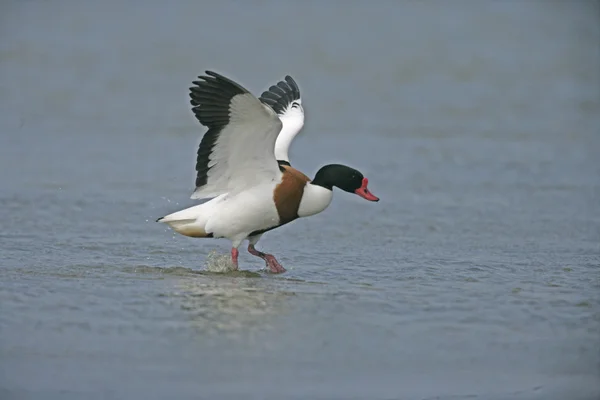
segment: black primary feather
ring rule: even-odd
[[[280,115],[289,107],[292,102],[300,99],[300,91],[298,86],[292,77],[288,75],[285,79],[270,87],[269,90],[263,92],[260,97],[259,100],[265,104],[269,105],[276,113]]]

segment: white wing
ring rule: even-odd
[[[304,124],[304,114],[299,87],[291,76],[286,76],[284,81],[280,81],[275,85],[271,86],[268,91],[263,92],[259,99],[265,104],[267,104],[278,114],[283,126],[275,145],[275,156],[278,161],[289,164],[289,159],[288,152],[292,141],[302,128]]]
[[[212,197],[225,193],[238,192],[250,187],[277,179],[281,174],[274,153],[275,142],[282,127],[281,122],[274,111],[263,104],[254,96],[238,84],[214,72],[206,71],[207,76],[199,76],[200,81],[194,81],[195,87],[190,88],[192,110],[201,124],[209,128],[201,141],[197,154],[196,172],[196,189],[191,198],[198,199]]]

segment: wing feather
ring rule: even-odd
[[[191,197],[197,199],[217,196],[224,193],[234,193],[256,185],[278,179],[281,173],[274,155],[275,143],[283,125],[272,109],[264,105],[254,96],[240,85],[223,76],[211,71],[206,71],[206,76],[199,76],[199,80],[192,83],[196,86],[190,88],[192,110],[200,123],[208,128],[202,139],[197,152],[196,171],[196,189]]]
[[[267,104],[279,115],[284,114],[289,108],[294,100],[301,104],[301,97],[299,88],[294,79],[288,75],[285,79],[270,87],[269,90],[263,92],[259,98],[263,103]]]
[[[302,128],[304,124],[304,111],[301,105],[301,97],[299,87],[293,78],[288,75],[284,80],[280,81],[275,85],[270,86],[269,90],[262,93],[260,97],[260,101],[272,108],[278,115],[282,122],[283,126],[276,143],[275,148],[276,159],[280,162],[289,163],[288,151],[292,141]]]

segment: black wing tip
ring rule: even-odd
[[[300,91],[299,87],[296,82],[290,75],[286,75],[285,78],[285,80],[292,89],[297,93],[298,97],[299,99],[300,97]]]
[[[205,70],[205,75],[198,75],[198,81],[192,81],[193,84],[201,88],[207,85],[214,84],[225,87],[226,86],[230,87],[231,89],[235,88],[240,94],[245,93],[249,93],[249,91],[242,86],[240,84],[225,76],[216,72],[209,70]]]
[[[193,112],[201,124],[208,127],[222,127],[228,123],[228,109],[232,98],[238,95],[248,93],[248,91],[240,85],[232,80],[220,74],[210,70],[205,70],[206,75],[199,75],[197,80],[192,81],[194,86],[189,87],[189,97]]]
[[[216,78],[220,77],[224,77],[223,76],[213,71],[209,70],[205,70],[205,74],[210,75],[208,76],[218,77]]]
[[[228,80],[226,77],[218,73],[211,70],[206,70],[204,71],[205,75],[200,75],[199,74],[198,79],[207,80],[205,79],[215,78],[219,79]]]
[[[264,91],[261,95],[259,99],[262,103],[269,105],[277,114],[281,114],[286,111],[289,106],[293,101],[300,100],[301,97],[299,88],[295,80],[290,75],[286,75],[285,78],[274,85],[270,86],[268,90]]]

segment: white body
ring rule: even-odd
[[[266,229],[279,225],[279,216],[273,200],[273,191],[276,183],[269,184],[259,185],[237,194],[226,194],[215,198],[205,203],[182,210],[164,217],[161,221],[167,223],[176,231],[185,235],[195,231],[201,231],[212,233],[214,237],[229,238],[233,243],[233,247],[238,247],[252,232]]]
[[[191,236],[198,232],[212,233],[215,238],[229,238],[232,242],[232,247],[236,248],[253,232],[274,227],[279,224],[279,217],[272,196],[276,183],[260,185],[240,193],[231,195],[227,194],[219,196],[205,203],[173,213],[162,218],[161,222],[167,223],[170,227],[179,233]],[[326,209],[331,202],[333,191],[307,183],[298,212],[299,217],[307,217],[321,212]],[[253,243],[257,242],[259,238],[254,238]]]

